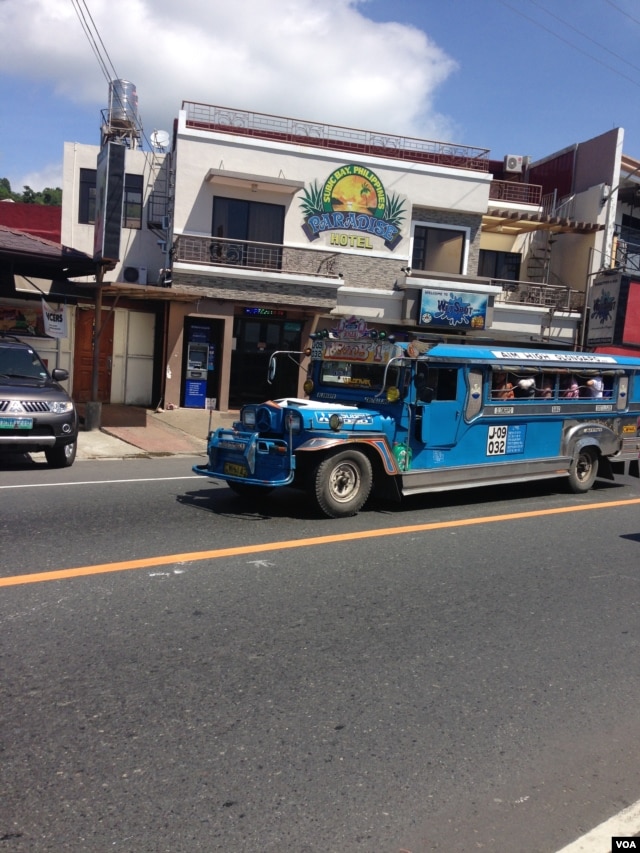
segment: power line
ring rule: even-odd
[[[504,0],[498,0],[504,6],[550,34],[570,47],[579,52],[636,86],[640,87],[640,82],[623,73],[618,69],[608,64],[592,54],[584,50],[560,35],[555,31],[508,3]]]
[[[634,17],[621,8],[615,3],[610,0],[604,0],[621,14],[628,18],[630,20],[639,25],[640,25],[640,20]]]
[[[75,0],[75,2],[81,2],[84,7],[99,41],[101,46],[108,61],[112,71],[115,78],[119,78],[107,50],[101,37],[98,29],[88,8],[85,0]]]
[[[529,0],[532,4],[537,6],[543,10],[548,15],[554,18],[561,23],[568,27],[579,35],[586,39],[599,48],[605,51],[622,62],[628,65],[635,70],[640,71],[640,67],[636,66],[631,63],[623,56],[610,49],[587,34],[580,30],[568,21],[560,17],[546,8],[536,0]]]
[[[85,0],[71,0],[72,5],[96,58],[104,76],[108,82],[111,78],[107,65],[101,53],[93,33],[83,10],[79,4]],[[106,55],[111,67],[115,75],[115,70],[107,54]],[[89,17],[94,28],[97,32],[94,22],[87,10]],[[98,38],[104,49],[104,47],[98,32]]]

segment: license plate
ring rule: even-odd
[[[0,417],[0,429],[32,429],[33,425],[33,418],[20,418],[8,417],[4,417]]]
[[[226,462],[224,465],[224,473],[231,476],[242,477],[246,477],[248,472],[245,466],[240,464]]]

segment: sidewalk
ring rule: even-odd
[[[81,426],[78,438],[77,460],[98,459],[120,459],[130,457],[155,457],[173,455],[187,455],[206,454],[206,441],[209,429],[215,430],[220,426],[230,426],[239,417],[237,412],[222,412],[199,409],[180,408],[167,411],[156,411],[134,406],[107,404],[102,405],[101,428],[88,431],[83,430],[84,407],[79,403],[78,408],[81,419]]]

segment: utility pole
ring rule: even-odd
[[[105,324],[102,323],[102,292],[105,267],[104,263],[98,263],[96,279],[97,284],[94,305],[94,317],[92,341],[92,366],[91,389],[91,399],[85,406],[85,430],[91,430],[100,429],[102,404],[99,400],[99,370],[100,340]]]

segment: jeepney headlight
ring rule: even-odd
[[[386,396],[387,401],[391,403],[397,402],[400,397],[400,392],[397,386],[392,386],[387,389]]]
[[[285,426],[286,430],[295,433],[301,432],[303,424],[300,412],[294,411],[288,411],[285,416]]]
[[[242,410],[241,417],[241,421],[244,427],[255,427],[256,421],[256,412],[255,408],[246,408]]]
[[[329,425],[332,431],[336,431],[340,430],[344,422],[341,416],[335,413],[330,416],[329,421]]]
[[[308,396],[310,396],[313,391],[314,387],[314,383],[311,379],[307,379],[304,383],[303,387],[304,393]]]

